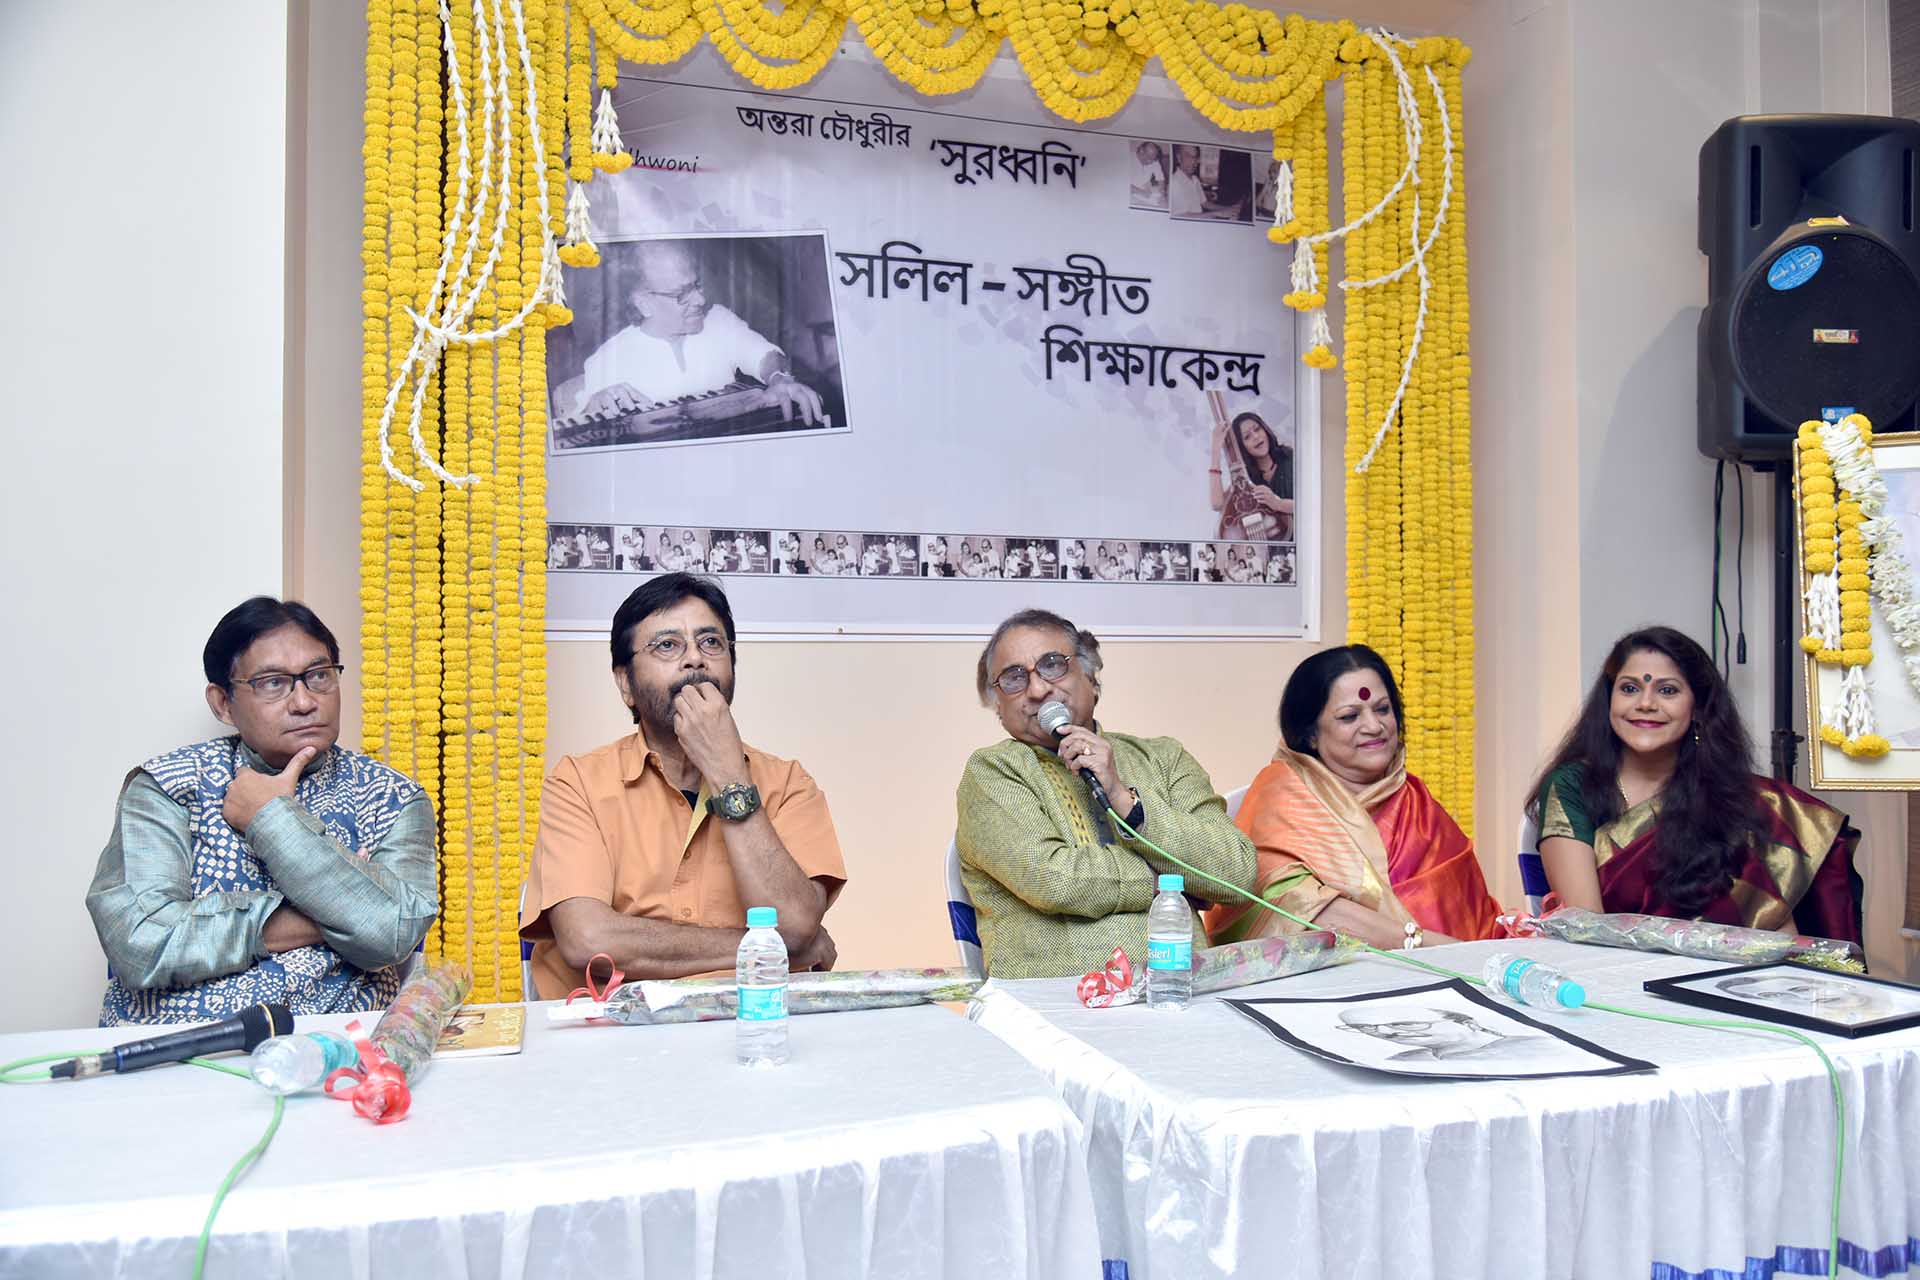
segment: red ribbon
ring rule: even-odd
[[[1133,986],[1134,969],[1128,956],[1122,948],[1116,947],[1104,969],[1088,973],[1079,980],[1075,991],[1084,1007],[1099,1008],[1109,1007]]]
[[[604,1003],[624,981],[625,975],[607,953],[597,953],[587,961],[584,971],[585,986],[572,990],[565,1003],[571,1004],[574,999],[584,996],[596,1003]],[[604,987],[595,987],[593,972],[595,963],[601,960],[607,961],[609,976]]]
[[[360,1055],[360,1069],[340,1068],[329,1074],[322,1087],[329,1097],[352,1102],[357,1114],[378,1124],[392,1123],[403,1119],[410,1109],[411,1097],[405,1074],[361,1031],[361,1023],[356,1018],[346,1028]],[[335,1085],[343,1079],[352,1082],[352,1088],[337,1092]]]
[[[1491,936],[1497,938],[1527,938],[1547,936],[1540,921],[1560,910],[1564,905],[1556,892],[1550,892],[1543,900],[1542,906],[1537,914],[1521,911],[1498,915],[1495,919],[1495,931]]]

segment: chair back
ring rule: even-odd
[[[1244,785],[1227,793],[1222,797],[1226,805],[1227,816],[1231,819],[1235,819],[1249,790],[1249,786]]]
[[[1529,814],[1523,812],[1519,827],[1517,843],[1519,867],[1523,891],[1529,914],[1538,916],[1550,889],[1541,857],[1538,851],[1539,829],[1537,821]]]
[[[961,866],[956,837],[949,844],[944,863],[944,872],[950,925],[962,965],[975,978],[986,978],[986,969],[978,932],[975,910],[961,876]]]

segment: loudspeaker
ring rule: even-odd
[[[1707,456],[1754,463],[1785,459],[1801,421],[1858,410],[1871,420],[1876,432],[1914,430],[1920,391],[1920,234],[1916,234],[1916,162],[1920,155],[1920,122],[1901,118],[1828,115],[1743,116],[1727,121],[1704,143],[1699,155],[1699,246],[1709,261],[1709,300],[1698,325],[1697,447]]]

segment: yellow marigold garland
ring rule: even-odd
[[[595,32],[616,57],[635,63],[655,65],[674,62],[685,56],[699,41],[704,30],[686,0],[670,0],[657,4],[635,3],[631,0],[578,0]]]
[[[711,42],[735,71],[763,88],[780,91],[809,82],[835,54],[846,20],[844,13],[828,7],[824,0],[792,0],[780,14],[744,0],[698,0],[695,14]]]
[[[970,22],[971,13],[963,9],[960,21],[943,14],[926,20],[914,9],[880,0],[870,0],[852,7],[848,14],[869,49],[891,74],[923,95],[938,96],[964,91],[976,85],[999,52],[1005,27],[988,21]]]
[[[1451,119],[1456,172],[1450,213],[1439,238],[1434,311],[1446,333],[1445,374],[1440,391],[1446,410],[1446,437],[1441,444],[1447,463],[1447,477],[1438,494],[1444,513],[1451,518],[1441,579],[1445,594],[1439,611],[1446,621],[1446,658],[1454,779],[1447,803],[1466,832],[1474,829],[1476,772],[1474,767],[1476,656],[1473,523],[1474,493],[1471,440],[1470,353],[1470,307],[1466,223],[1464,99],[1461,69],[1470,54],[1456,44],[1457,55],[1437,65]]]
[[[1147,60],[1124,42],[1107,39],[1108,15],[1105,8],[1066,3],[1044,5],[1020,4],[1006,6],[1006,35],[1038,96],[1054,113],[1074,122],[1104,118],[1117,112],[1133,95]]]
[[[1871,730],[1871,716],[1857,722],[1848,719],[1848,700],[1869,698],[1863,676],[1873,657],[1871,645],[1871,568],[1869,551],[1861,529],[1866,514],[1854,495],[1839,489],[1833,461],[1823,441],[1821,421],[1803,422],[1796,438],[1797,486],[1801,510],[1802,564],[1810,578],[1806,604],[1810,631],[1799,643],[1817,662],[1842,668],[1841,711],[1824,716],[1818,731],[1821,740],[1855,758],[1881,757],[1890,750],[1889,740]],[[1863,447],[1871,447],[1872,428],[1864,417],[1855,413],[1844,422],[1858,431]],[[1834,719],[1857,731],[1851,736]]]
[[[501,342],[477,352],[472,380],[477,404],[471,422],[471,466],[493,477],[493,483],[474,487],[471,493],[468,558],[465,575],[467,621],[470,632],[469,702],[470,798],[474,821],[471,839],[471,960],[477,988],[498,991],[501,972],[498,935],[503,913],[502,897],[518,890],[501,885],[497,871],[502,790],[498,767],[499,700],[496,601],[500,509],[511,477],[502,473],[497,449],[506,366],[516,356],[520,342]],[[493,287],[484,297],[475,322],[488,326],[517,308],[525,293],[517,231],[510,229],[503,243]],[[605,59],[604,71],[612,72],[612,59]],[[524,138],[515,136],[516,147],[524,148]]]
[[[413,546],[412,598],[408,610],[413,623],[413,676],[404,706],[415,748],[412,775],[438,807],[441,790],[438,741],[442,630],[434,589],[440,577],[441,489],[430,484],[412,496]],[[431,257],[442,236],[443,204],[429,182],[438,157],[443,153],[443,112],[439,79],[431,52],[440,47],[441,29],[437,13],[423,6],[417,14],[416,41],[420,66],[416,84],[419,120],[415,162],[421,166],[423,190],[415,209],[417,250],[413,292],[423,305],[432,281]],[[438,453],[438,388],[430,381],[423,390],[422,438],[429,451]]]
[[[1441,40],[1401,49],[1423,129],[1419,226],[1408,189],[1345,239],[1345,274],[1355,281],[1390,275],[1409,259],[1415,238],[1431,234],[1439,196],[1442,122],[1426,67],[1432,65],[1455,141],[1453,208],[1427,253],[1428,313],[1397,420],[1381,440],[1366,472],[1354,472],[1394,399],[1415,334],[1419,295],[1416,273],[1346,294],[1347,524],[1349,638],[1376,647],[1401,677],[1409,764],[1469,833],[1473,822],[1473,632],[1469,355],[1459,67],[1468,55],[1456,42]],[[1371,39],[1348,40],[1343,140],[1344,204],[1350,217],[1372,208],[1393,185],[1407,161],[1398,79]],[[1289,301],[1306,309],[1319,300],[1301,296]]]
[[[439,600],[444,630],[441,729],[445,797],[441,815],[441,929],[438,949],[428,953],[435,960],[466,962],[472,952],[472,841],[479,820],[471,801],[472,772],[468,705],[470,701],[473,639],[467,608],[468,586],[466,571],[471,543],[473,486],[449,491],[443,511],[443,562],[447,570]],[[476,461],[470,449],[476,405],[485,398],[485,387],[474,370],[487,359],[485,351],[457,343],[447,353],[442,380],[444,396],[444,463],[453,474],[473,474]],[[474,34],[468,23],[454,23],[460,78],[467,85],[477,85],[478,63]],[[478,226],[490,225],[492,203],[475,210]],[[448,200],[454,200],[452,164],[448,166]]]
[[[392,210],[390,93],[394,16],[392,0],[369,0],[364,124],[363,297],[361,537],[360,541],[363,747],[378,755],[386,746],[388,683],[385,661],[387,644],[384,594],[387,564],[386,479],[380,464],[378,426],[389,374],[386,320],[392,288],[387,251],[387,226]]]
[[[579,2],[569,6],[569,57],[566,86],[569,150],[569,176],[576,182],[589,182],[596,172],[591,153],[592,79],[593,51],[591,34],[586,10]]]
[[[423,0],[373,0],[368,11],[363,409],[362,584],[365,747],[420,781],[434,798],[440,821],[440,915],[428,935],[429,954],[473,967],[475,1000],[514,998],[520,994],[515,904],[535,823],[545,734],[544,659],[539,630],[544,617],[544,483],[539,474],[545,439],[544,327],[534,322],[486,344],[453,343],[422,392],[421,441],[459,474],[478,473],[475,486],[414,490],[388,479],[381,464],[382,400],[415,336],[406,310],[425,311],[440,259],[444,227],[457,216],[484,238],[468,269],[493,271],[473,313],[475,327],[488,328],[516,314],[540,285],[549,232],[560,230],[566,75],[564,12],[549,0],[523,0],[528,59],[537,77],[546,169],[535,163],[525,110],[527,87],[513,29],[508,28],[508,95],[517,112],[505,156],[496,145],[490,192],[483,207],[464,209],[442,93],[449,92],[438,7]],[[464,14],[452,29],[461,84],[478,93],[481,77],[500,73],[480,65],[473,24]],[[511,169],[509,224],[496,254],[484,247],[503,193],[500,163]],[[443,293],[472,289],[471,275],[443,281]],[[552,223],[543,227],[537,194],[545,189]]]
[[[388,250],[392,300],[387,308],[388,380],[395,376],[414,335],[405,308],[424,303],[419,265],[426,248],[419,240],[417,218],[424,200],[437,199],[437,167],[421,166],[418,112],[418,80],[423,76],[417,2],[395,6],[393,21],[390,154],[391,182]],[[415,689],[414,592],[417,515],[413,491],[386,484],[380,496],[386,507],[387,547],[383,607],[388,644],[384,656],[388,683],[386,760],[409,777],[418,772],[419,742],[412,704]],[[423,193],[429,172],[436,182]]]

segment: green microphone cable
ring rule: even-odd
[[[276,1134],[284,1116],[285,1099],[276,1093],[273,1097],[273,1113],[265,1130],[257,1141],[233,1163],[217,1189],[197,1241],[192,1278],[198,1280],[202,1278],[213,1225],[228,1193],[249,1168],[263,1155]],[[24,1058],[0,1066],[0,1085],[33,1083],[50,1079],[50,1064],[75,1058],[94,1051],[84,1051],[77,1053],[61,1053]],[[249,1072],[230,1065],[202,1058],[193,1058],[185,1060],[191,1065],[250,1080]]]
[[[1836,1142],[1830,1203],[1827,1277],[1834,1280],[1838,1271],[1839,1222],[1845,1151],[1845,1111],[1844,1095],[1837,1068],[1823,1048],[1809,1036],[1797,1030],[1753,1021],[1697,1018],[1661,1014],[1610,1005],[1587,1002],[1586,1008],[1643,1020],[1715,1030],[1745,1030],[1786,1037],[1806,1046],[1818,1056],[1827,1074],[1834,1103]],[[1172,864],[1259,907],[1312,931],[1324,928],[1254,894],[1190,864],[1158,846],[1127,823],[1109,804],[1105,811],[1118,830]],[[1436,974],[1484,987],[1484,979],[1413,958],[1408,952],[1383,949],[1356,938],[1367,952]]]

